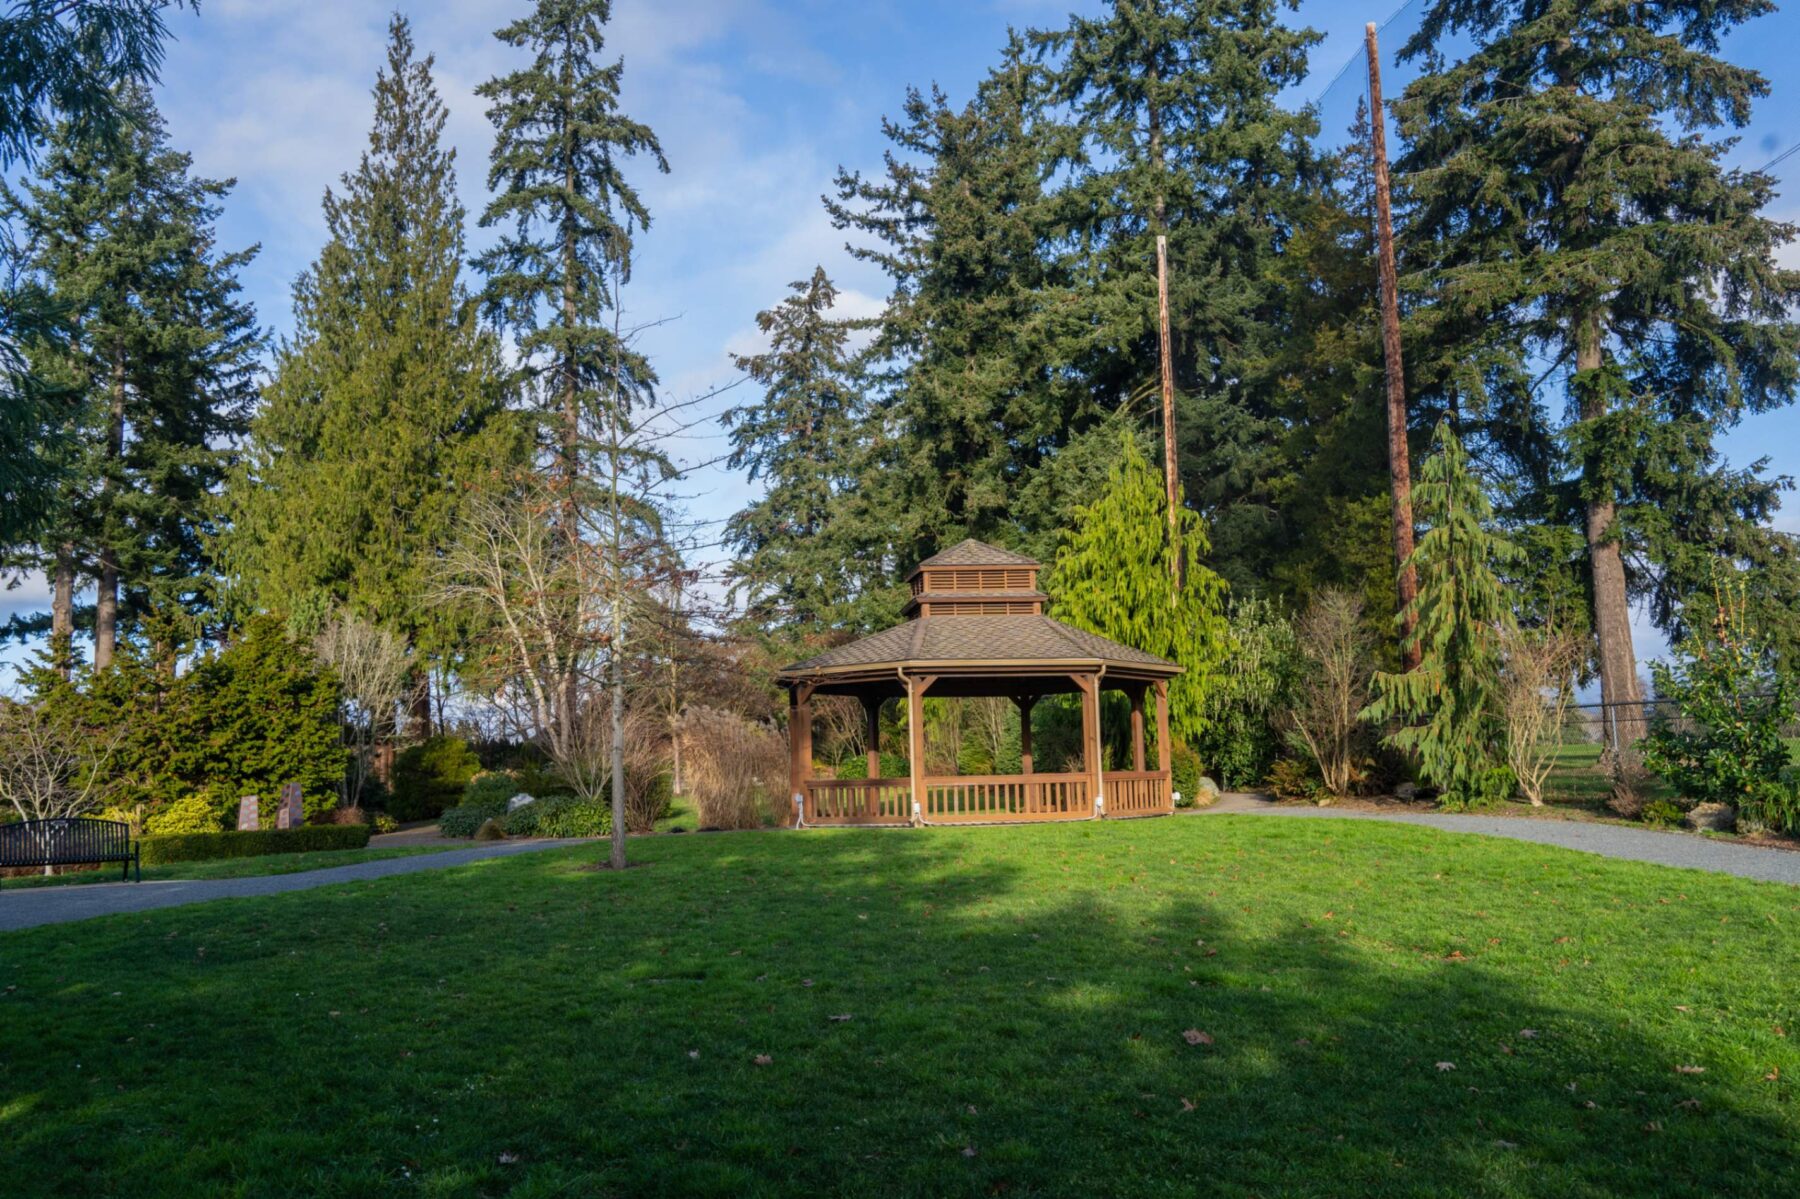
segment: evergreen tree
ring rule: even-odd
[[[407,21],[394,17],[386,63],[376,79],[374,125],[358,167],[323,202],[330,241],[294,288],[296,333],[281,346],[254,425],[245,463],[229,489],[232,526],[224,545],[246,605],[294,618],[342,607],[405,638],[423,659],[454,656],[460,640],[453,613],[422,601],[470,493],[492,486],[521,449],[506,397],[497,337],[483,329],[462,277],[464,211],[456,198],[454,150],[441,144],[446,114],[432,78],[432,57],[418,58]]]
[[[1790,403],[1800,374],[1800,328],[1788,316],[1800,292],[1800,273],[1779,267],[1774,255],[1796,229],[1763,215],[1774,195],[1772,177],[1723,166],[1731,141],[1708,136],[1722,125],[1742,126],[1768,86],[1761,76],[1717,57],[1719,38],[1770,5],[1683,0],[1658,6],[1585,4],[1570,0],[1434,0],[1404,52],[1427,67],[1397,106],[1408,149],[1398,166],[1410,192],[1406,242],[1417,300],[1416,333],[1441,403],[1468,407],[1471,422],[1486,422],[1534,490],[1530,515],[1563,523],[1583,534],[1603,699],[1623,705],[1621,731],[1628,739],[1641,731],[1640,690],[1630,628],[1630,601],[1647,597],[1655,620],[1673,627],[1683,596],[1703,587],[1713,551],[1727,552],[1795,594],[1793,541],[1765,528],[1779,487],[1754,467],[1730,471],[1717,458],[1713,439],[1742,415]],[[1539,401],[1534,385],[1545,374],[1563,381],[1567,414]],[[1445,46],[1473,39],[1474,49],[1453,62]]]
[[[1230,637],[1224,613],[1225,583],[1199,560],[1210,550],[1204,522],[1193,511],[1183,508],[1179,548],[1186,559],[1183,584],[1178,588],[1171,570],[1165,488],[1134,434],[1125,433],[1118,462],[1095,502],[1081,507],[1045,578],[1051,615],[1073,625],[1174,661],[1185,669],[1169,685],[1171,737],[1184,744],[1198,738],[1207,728],[1206,697],[1220,679]]]
[[[1514,787],[1504,764],[1504,729],[1498,699],[1501,636],[1515,618],[1495,569],[1517,558],[1517,550],[1488,529],[1492,507],[1454,431],[1443,421],[1434,433],[1431,453],[1422,467],[1414,495],[1421,520],[1428,526],[1410,558],[1418,572],[1419,590],[1410,610],[1416,621],[1409,643],[1419,649],[1420,666],[1404,674],[1377,673],[1373,679],[1376,697],[1364,712],[1365,719],[1404,721],[1387,743],[1416,757],[1426,778],[1441,790],[1446,806],[1463,807],[1506,799]]]
[[[261,339],[250,306],[239,298],[236,273],[257,251],[219,253],[211,227],[233,182],[191,178],[189,157],[169,148],[162,123],[146,92],[131,87],[116,101],[130,119],[116,140],[83,141],[72,124],[61,128],[35,178],[5,203],[28,238],[28,264],[60,309],[65,331],[29,344],[33,373],[51,381],[71,399],[53,443],[62,450],[52,466],[63,485],[48,497],[48,524],[15,562],[44,570],[53,580],[52,636],[65,647],[73,626],[73,597],[78,573],[95,579],[95,666],[103,669],[112,662],[121,627],[151,612],[196,614],[211,605],[211,567],[205,547],[213,495],[230,462],[225,445],[243,431]]]
[[[495,32],[498,39],[533,56],[529,66],[488,81],[478,88],[496,132],[487,185],[496,193],[481,217],[481,227],[511,227],[476,263],[487,276],[483,302],[497,319],[515,329],[564,495],[566,523],[575,524],[594,424],[609,420],[608,409],[648,399],[656,379],[650,366],[616,327],[617,285],[629,279],[633,232],[648,227],[651,216],[625,173],[626,160],[644,154],[663,172],[669,170],[654,132],[618,111],[623,62],[600,63],[611,0],[537,0],[530,14]]]
[[[1056,227],[1042,183],[1053,155],[1032,115],[1039,102],[1036,73],[1016,41],[971,103],[956,109],[942,93],[909,91],[901,120],[883,122],[893,149],[878,179],[840,171],[836,199],[827,203],[836,224],[869,237],[851,252],[884,268],[894,287],[870,353],[871,410],[864,439],[870,450],[854,471],[858,482],[839,520],[856,558],[901,570],[965,535],[1004,545],[1021,545],[1030,533],[1012,507],[1015,492],[1057,449],[1104,417],[1071,373],[1069,353],[1088,317],[1063,284],[1047,242]],[[890,614],[896,603],[872,581],[870,617]]]
[[[1097,402],[1109,408],[1155,390],[1158,355],[1156,237],[1167,235],[1180,464],[1186,491],[1210,521],[1228,559],[1265,537],[1261,480],[1284,464],[1268,448],[1279,440],[1279,394],[1266,374],[1251,368],[1295,327],[1274,269],[1323,182],[1321,167],[1308,143],[1316,128],[1310,112],[1285,109],[1279,96],[1304,78],[1307,52],[1320,35],[1281,24],[1279,0],[1111,0],[1096,17],[1072,17],[1066,28],[1031,35],[1048,68],[1047,92],[1067,126],[1061,138],[1049,138],[1070,181],[1057,197],[1066,228],[1059,237],[1073,280],[1081,285],[1086,328],[1071,355]]]
[[[764,629],[780,626],[805,630],[829,622],[851,593],[846,557],[835,542],[825,537],[838,497],[851,485],[844,472],[850,462],[860,404],[846,347],[850,327],[830,315],[838,293],[821,266],[808,280],[793,282],[790,295],[774,308],[759,313],[755,321],[770,343],[764,354],[734,356],[734,363],[765,391],[762,403],[727,410],[722,420],[731,431],[733,449],[728,465],[765,482],[766,494],[730,518],[724,534],[741,555],[731,566],[733,588],[751,596],[748,615]]]

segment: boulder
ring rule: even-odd
[[[502,841],[507,839],[506,834],[496,819],[488,818],[477,830],[473,836],[473,840],[480,842],[487,842]]]
[[[1419,787],[1414,783],[1408,781],[1401,783],[1394,788],[1395,798],[1404,802],[1411,802],[1417,799],[1419,794]]]
[[[1710,802],[1698,804],[1684,815],[1683,822],[1688,828],[1701,831],[1730,832],[1736,828],[1736,812],[1734,806],[1724,803]]]
[[[509,813],[536,801],[534,796],[526,793],[517,793],[508,800],[507,809]]]
[[[1196,782],[1193,799],[1197,806],[1206,806],[1216,801],[1221,793],[1220,785],[1208,776],[1201,776]]]

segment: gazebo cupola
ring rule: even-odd
[[[967,539],[919,563],[911,573],[903,623],[791,665],[776,676],[790,692],[790,789],[805,824],[916,824],[1068,819],[1163,814],[1172,811],[1167,686],[1181,668],[1154,655],[1062,623],[1043,613],[1047,597],[1039,588],[1039,563],[1027,556]],[[926,772],[923,704],[928,692],[933,697],[1006,697],[1019,710],[1021,771],[1018,775],[933,775]],[[853,695],[865,708],[867,778],[812,778],[812,700],[815,695]],[[1030,716],[1038,699],[1051,693],[1082,696],[1082,749],[1064,771],[1040,774],[1033,769]],[[1108,771],[1098,703],[1104,688],[1125,692],[1132,709],[1129,769]],[[880,778],[880,709],[891,698],[908,704],[908,778]],[[1147,766],[1146,700],[1153,695],[1157,706],[1157,768]]]

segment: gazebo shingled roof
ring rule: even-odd
[[[790,691],[791,780],[797,807],[806,823],[868,824],[958,821],[1080,819],[1101,815],[1154,815],[1172,811],[1171,776],[1166,762],[1147,770],[1145,705],[1152,692],[1157,704],[1157,757],[1169,746],[1167,684],[1182,668],[1155,655],[1057,621],[1042,612],[1047,598],[1037,587],[1038,562],[1024,555],[967,539],[922,561],[907,577],[911,588],[905,622],[785,667],[776,676]],[[929,776],[924,772],[923,701],[928,690],[934,697],[1010,697],[1020,710],[1021,775]],[[811,705],[814,694],[854,695],[866,707],[867,779],[813,778]],[[1036,774],[1032,767],[1031,710],[1040,697],[1059,692],[1082,696],[1082,767],[1064,773]],[[1124,691],[1131,702],[1131,770],[1107,772],[1098,703],[1105,687]],[[909,710],[909,779],[879,779],[880,708],[893,697],[904,697]]]

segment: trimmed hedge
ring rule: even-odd
[[[505,811],[505,804],[464,803],[444,812],[438,819],[441,836],[457,838],[470,838],[489,819],[500,817]]]
[[[611,834],[611,814],[609,805],[602,801],[584,802],[572,796],[546,796],[509,812],[504,803],[465,803],[445,812],[439,819],[440,832],[447,837],[473,837],[486,821],[492,818],[509,837],[595,837]]]
[[[292,829],[246,830],[144,836],[140,841],[142,863],[147,865],[329,850],[361,849],[368,845],[371,829],[365,824],[310,825]]]

